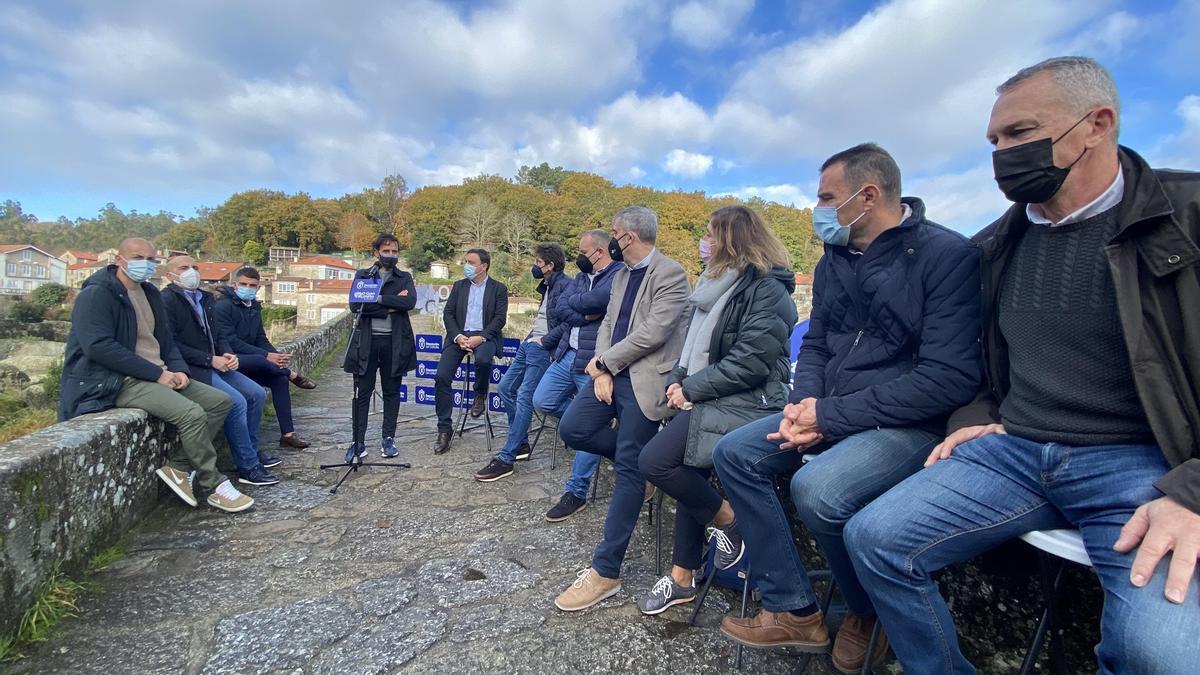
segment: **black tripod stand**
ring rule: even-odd
[[[410,469],[411,465],[406,463],[363,462],[362,457],[356,454],[351,460],[338,463],[318,465],[321,470],[336,468],[345,468],[344,473],[330,489],[330,494],[336,494],[338,490],[351,474],[357,472],[360,467],[368,466],[385,467],[400,469]],[[367,420],[359,420],[360,414],[356,402],[359,396],[359,375],[355,374],[353,378],[354,392],[352,406],[352,425],[354,429],[365,428]],[[347,344],[345,357],[354,344],[354,339],[364,318],[361,312],[362,304],[350,303],[350,309],[357,315],[352,325],[352,330]],[[372,272],[368,276],[376,271],[378,267],[372,267]],[[369,409],[361,415],[369,416]],[[375,395],[374,389],[371,396]]]

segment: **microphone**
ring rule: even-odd
[[[377,278],[380,267],[380,263],[376,262],[369,269],[367,275],[368,278]]]

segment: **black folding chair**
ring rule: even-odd
[[[490,406],[485,398],[484,403],[483,422],[467,425],[469,406],[465,405],[470,398],[469,392],[473,391],[472,383],[475,373],[473,354],[468,352],[463,364],[464,374],[462,387],[460,391],[461,401],[464,405],[460,408],[460,421],[458,427],[458,435],[460,439],[466,431],[486,427],[485,439],[488,452],[492,451],[492,441],[496,434],[490,416]]]

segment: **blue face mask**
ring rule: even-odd
[[[477,273],[477,269],[475,265],[467,263],[469,264],[464,265],[463,274],[465,279],[473,279]]]
[[[148,280],[155,274],[157,267],[157,263],[149,260],[129,260],[126,265],[125,272],[130,278],[136,282],[143,282]]]
[[[235,292],[238,298],[244,302],[249,302],[255,299],[257,290],[252,288],[244,287],[238,287]]]
[[[837,211],[852,200],[865,189],[865,186],[857,191],[837,207],[814,207],[813,212],[813,228],[818,237],[826,243],[836,246],[848,246],[851,227],[866,214],[866,210],[847,225],[841,225],[837,217]]]

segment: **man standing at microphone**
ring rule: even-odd
[[[353,440],[345,455],[345,462],[350,463],[366,456],[365,437],[368,416],[378,371],[382,384],[383,412],[381,454],[384,458],[395,458],[399,453],[394,441],[399,407],[399,392],[403,375],[416,366],[416,354],[413,330],[408,313],[416,306],[416,290],[411,273],[396,269],[400,244],[395,236],[386,233],[378,236],[371,246],[378,260],[371,268],[357,270],[354,283],[357,288],[359,279],[370,279],[378,284],[378,294],[371,302],[349,302],[350,311],[357,316],[342,370],[354,376],[354,397],[352,405]]]

